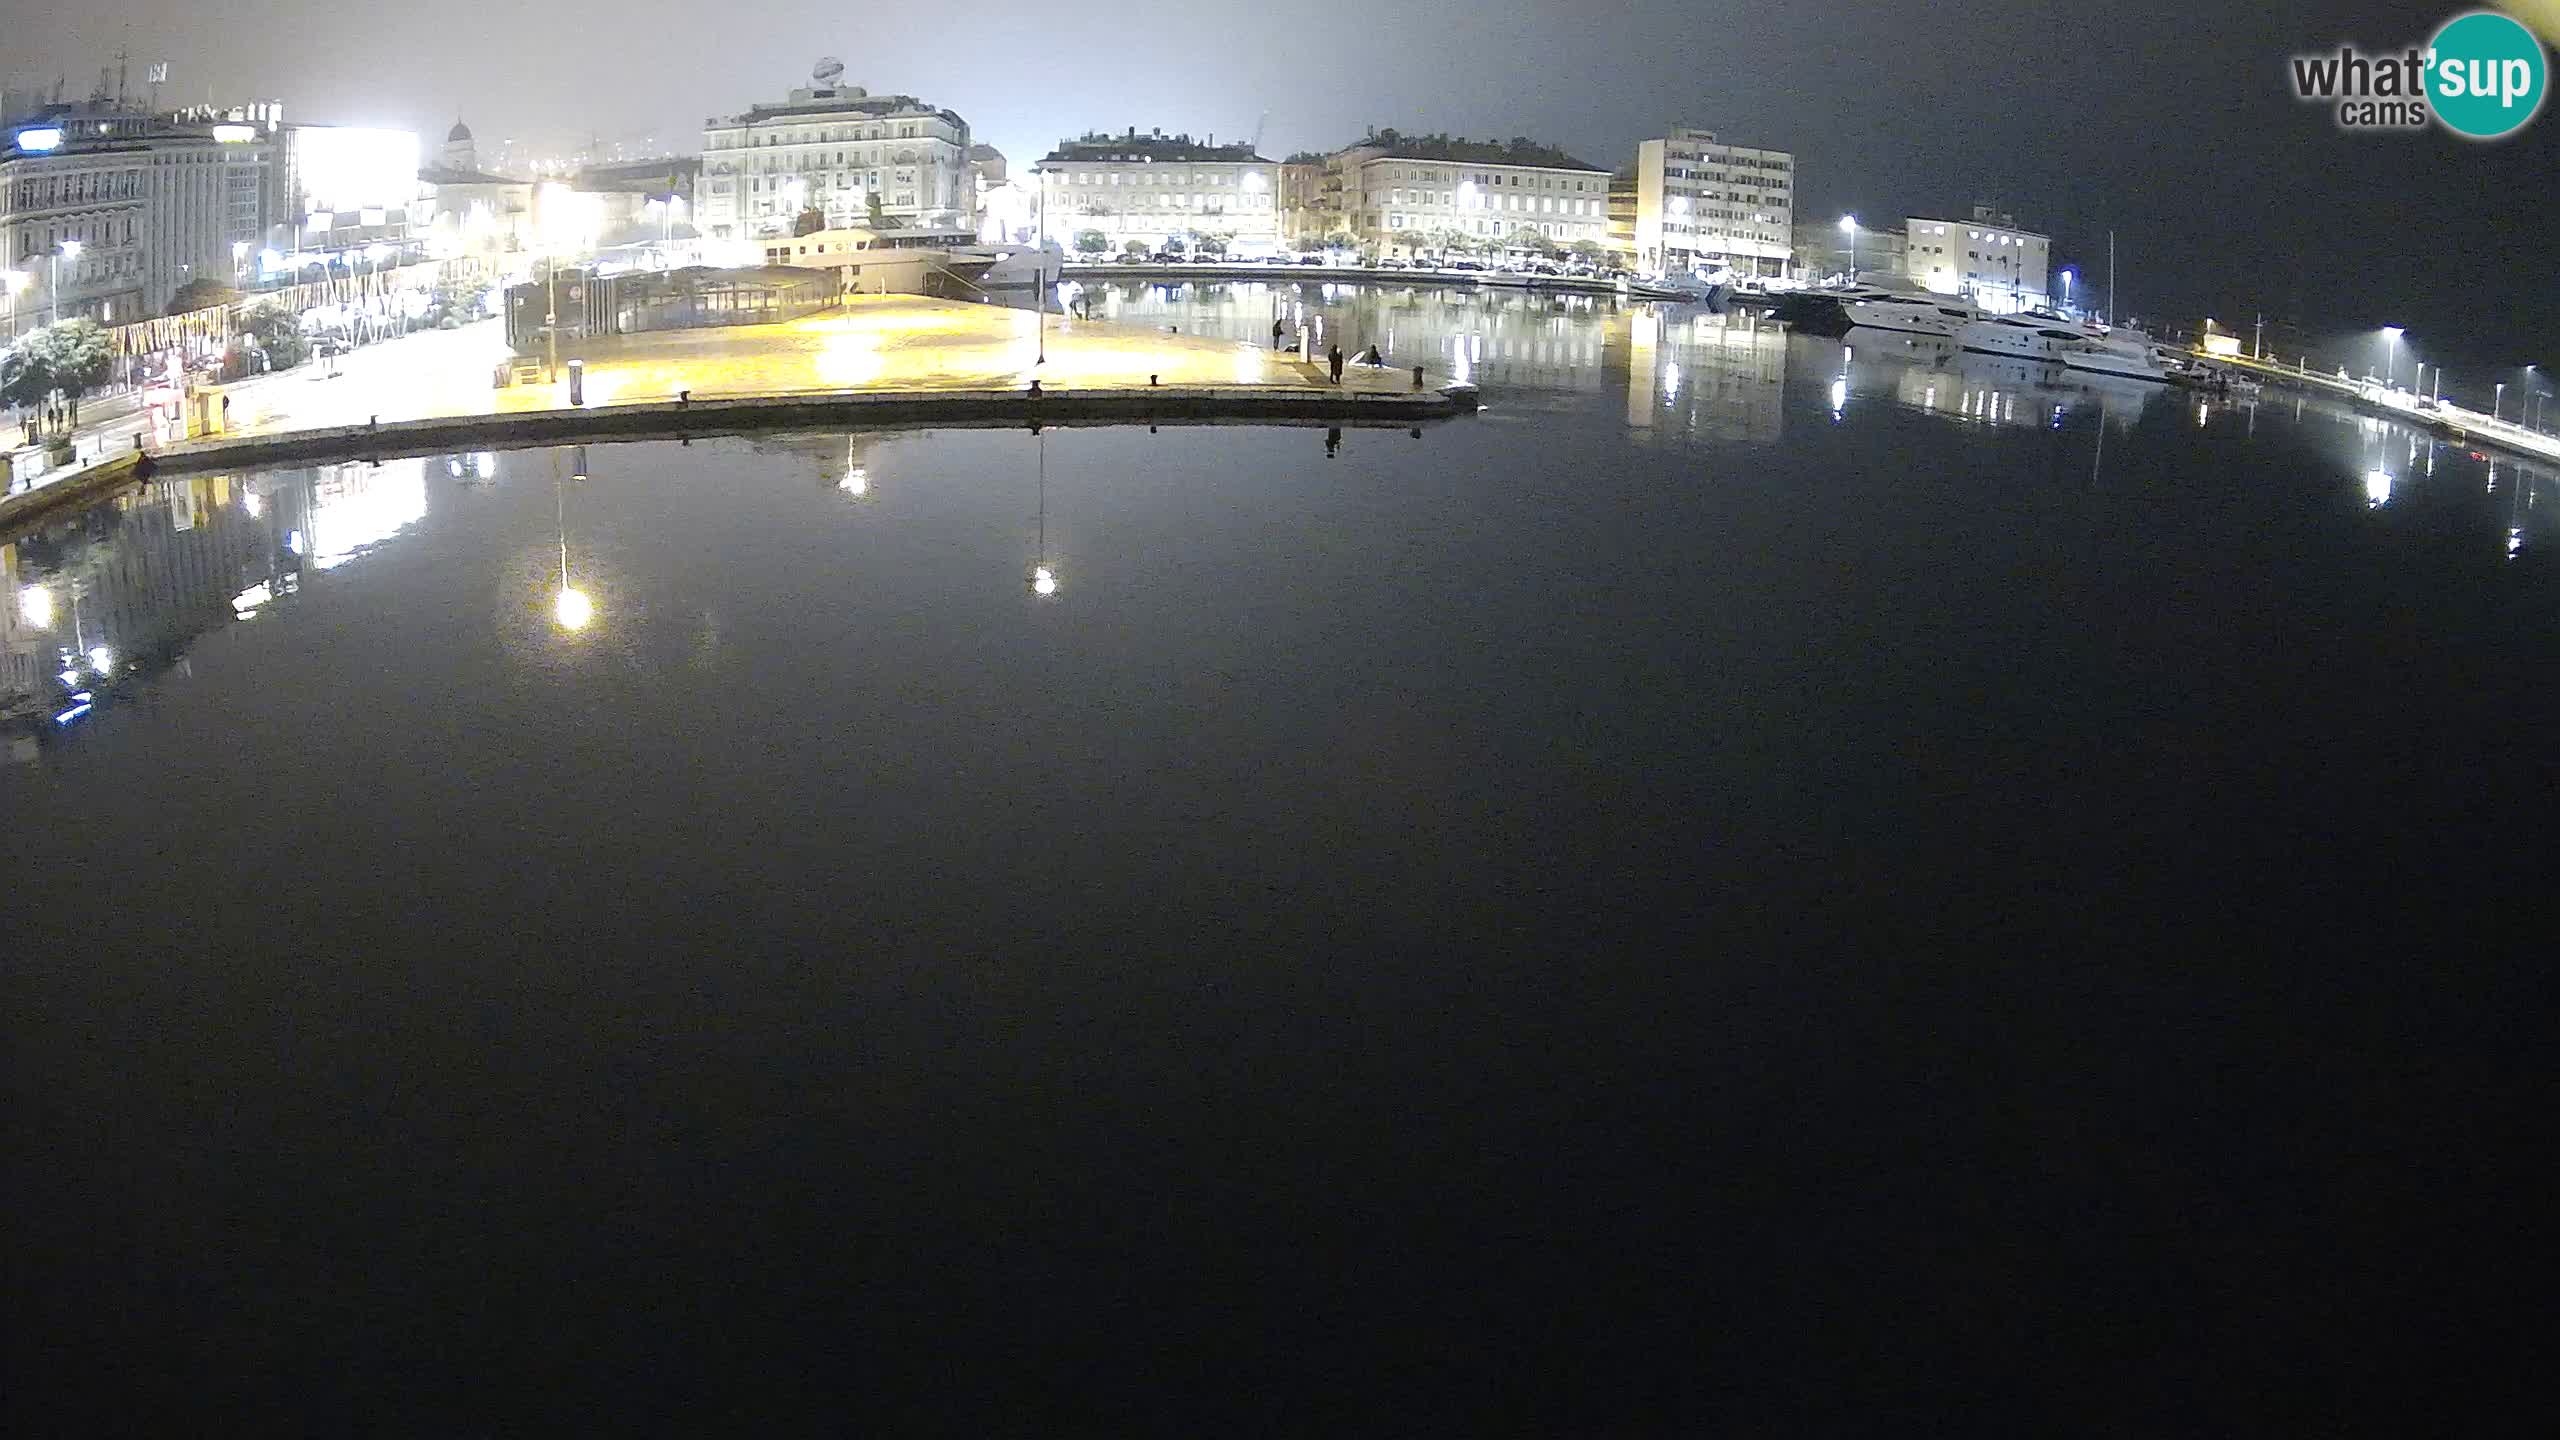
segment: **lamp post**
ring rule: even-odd
[[[2505,382],[2497,382],[2493,394],[2493,419],[2499,419]]]
[[[1857,222],[1854,216],[1844,214],[1838,223],[1841,230],[1849,236],[1848,256],[1849,260],[1848,279],[1850,284],[1855,286],[1857,278],[1856,250],[1857,242]]]
[[[2073,270],[2067,268],[2060,272],[2063,289],[2063,309],[2067,314],[2070,310],[2072,290],[2076,276]]]
[[[2393,373],[2396,363],[2396,346],[2403,333],[2402,327],[2383,327],[2381,334],[2386,342],[2386,366],[2384,381],[2386,393],[2391,390]]]
[[[51,258],[51,270],[49,299],[51,312],[49,323],[60,323],[60,263],[65,258],[77,259],[84,249],[83,243],[76,240],[64,240],[57,246]]]

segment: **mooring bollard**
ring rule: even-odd
[[[1042,387],[1039,379],[1035,378],[1029,383],[1028,392],[1029,397],[1036,399],[1042,397]]]
[[[1160,385],[1159,375],[1155,373],[1151,373],[1149,378],[1151,387],[1156,387]]]
[[[569,363],[569,378],[570,402],[573,407],[583,405],[583,360],[573,359]]]
[[[1424,389],[1424,368],[1416,365],[1413,372],[1413,388],[1417,391]]]
[[[689,407],[690,390],[686,389],[679,392],[679,403],[680,407]]]

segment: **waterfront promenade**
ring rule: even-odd
[[[851,297],[843,307],[786,324],[680,331],[589,341],[562,353],[558,379],[495,383],[510,353],[496,321],[415,335],[220,388],[229,402],[223,434],[145,448],[157,464],[187,469],[456,444],[494,445],[799,424],[960,424],[1052,419],[1060,423],[1291,419],[1404,424],[1473,408],[1473,389],[1408,369],[1347,365],[1338,387],[1321,366],[1261,345],[1049,314],[908,296]],[[129,473],[144,420],[129,415],[80,431],[83,453],[97,460],[37,477],[35,489],[0,500],[0,521],[49,510]],[[569,359],[582,360],[582,394],[572,401]]]

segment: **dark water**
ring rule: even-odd
[[[2024,1407],[2038,1429],[2148,1433],[2345,1425],[2419,1390],[2441,1431],[2513,1411],[2500,1301],[2538,1305],[2520,1270],[2550,1106],[2551,663],[2560,652],[2554,481],[2319,407],[2074,386],[1993,363],[1580,302],[1308,291],[1330,324],[1469,367],[1488,412],[1423,432],[1261,428],[930,432],[521,452],[192,479],[14,540],[8,583],[47,591],[51,620],[9,615],[6,944],[11,1428],[24,1433],[852,1429],[1659,1433],[1932,1429]],[[1123,318],[1267,335],[1272,295],[1127,290]],[[563,561],[592,618],[560,625]]]

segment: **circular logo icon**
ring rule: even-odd
[[[2437,32],[2431,44],[2426,72],[2426,98],[2436,119],[2458,134],[2475,139],[2497,139],[2518,130],[2537,113],[2548,87],[2548,67],[2543,45],[2529,29],[2509,16],[2483,11],[2457,17]]]

